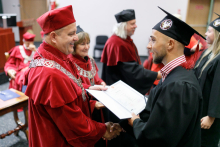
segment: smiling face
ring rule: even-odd
[[[79,40],[76,42],[75,42],[74,46],[74,50],[73,54],[76,54],[82,57],[83,58],[86,56],[88,56],[88,52],[90,47],[90,38],[88,33],[84,32],[81,32],[77,34]]]
[[[82,57],[83,58],[86,56],[88,56],[88,52],[90,47],[90,42],[86,40],[83,41],[83,42],[77,45],[74,51],[75,53],[76,54]]]
[[[55,38],[56,48],[58,49],[63,53],[67,55],[72,53],[73,52],[74,42],[78,40],[78,36],[76,34],[76,23],[71,23],[73,24],[70,24],[60,30],[61,31],[56,32],[55,30],[56,34]]]
[[[206,41],[208,44],[212,44],[214,40],[214,28],[210,26],[209,25],[207,32],[205,33],[206,37]]]
[[[132,36],[134,34],[136,27],[137,29],[136,20],[134,19],[129,21],[128,20],[126,29],[127,35],[128,36]]]
[[[152,33],[150,37],[150,40],[147,47],[152,53],[153,58],[153,62],[157,64],[162,63],[164,59],[167,54],[166,49],[167,37],[158,31],[156,30],[152,30]]]

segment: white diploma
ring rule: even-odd
[[[108,86],[108,90],[104,91],[90,90],[86,90],[102,103],[120,119],[132,118],[131,117],[133,116],[131,114],[132,112],[136,114],[136,115],[143,111],[146,105],[146,103],[147,99],[141,94],[131,87],[120,80],[121,81],[119,81],[115,83],[110,86]]]

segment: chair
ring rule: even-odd
[[[108,36],[102,35],[98,36],[96,38],[96,44],[93,51],[93,58],[96,59],[97,59],[95,56],[95,51],[97,50],[102,51],[104,47],[107,40],[108,40]]]

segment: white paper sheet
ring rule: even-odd
[[[145,108],[146,104],[145,99],[144,101],[144,96],[123,82],[121,81],[119,81],[113,84],[114,85],[109,86],[107,91],[87,90],[92,95],[101,102],[120,119],[130,118],[132,117],[131,114],[133,112],[136,114],[138,114]]]

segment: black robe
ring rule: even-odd
[[[215,118],[214,122],[210,128],[211,129],[202,129],[202,146],[211,147],[217,147],[220,137],[220,55],[218,55],[215,59],[210,62],[204,70],[201,76],[200,75],[202,68],[208,60],[208,56],[202,59],[201,63],[198,67],[194,69],[195,73],[195,74],[198,78],[200,86],[202,90],[203,98],[203,106],[202,117],[207,116],[215,117]],[[200,60],[200,59],[196,62],[196,66]],[[204,55],[202,54],[200,57],[200,58]]]
[[[158,85],[155,88],[151,90],[145,110],[140,113],[140,119],[134,120],[133,125],[133,129],[135,137],[140,147],[201,147],[201,139],[200,137],[201,133],[200,124],[202,101],[202,93],[198,82],[193,72],[194,71],[188,71],[182,67],[178,66],[169,73],[164,82],[160,81]]]
[[[155,72],[145,69],[144,68],[142,65],[140,65],[135,61],[131,62],[118,62],[116,66],[108,66],[104,63],[103,62],[102,77],[103,81],[105,81],[107,85],[110,85],[120,80],[121,80],[139,92],[144,95],[146,94],[153,84],[153,83],[157,77],[157,72]]]
[[[145,69],[144,68],[141,64],[137,49],[135,45],[130,37],[127,37],[127,39],[122,39],[116,35],[112,35],[107,41],[103,50],[101,62],[103,62],[102,75],[102,80],[106,82],[107,85],[110,85],[120,80],[121,80],[138,91],[142,94],[144,95],[148,92],[156,78],[158,73]],[[121,135],[116,138],[111,140],[112,141],[108,141],[108,147],[134,147],[135,145],[135,141],[134,137],[129,135],[128,133],[121,133]],[[105,121],[107,122],[109,121],[117,123],[120,121],[117,116],[116,116],[109,110],[105,108],[103,111]]]

